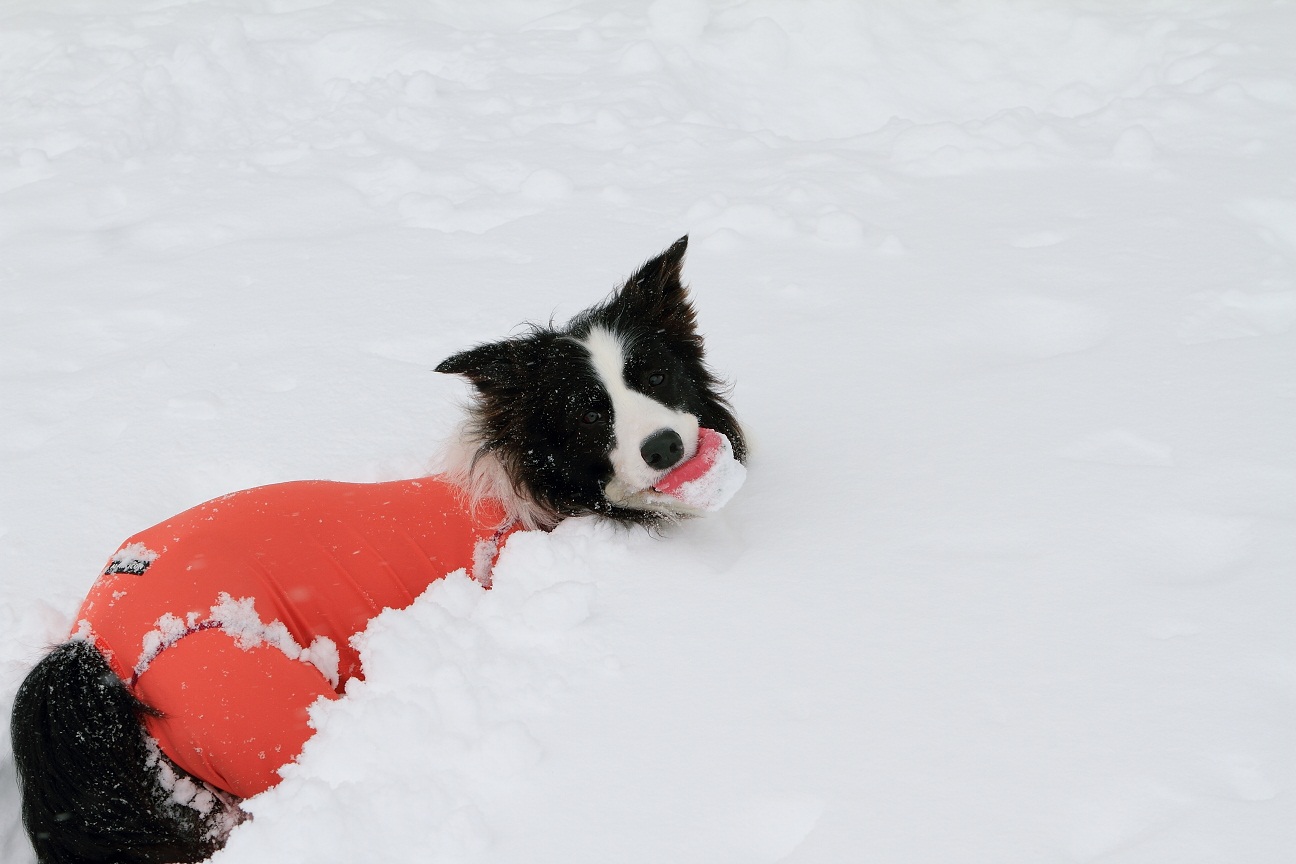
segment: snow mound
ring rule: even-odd
[[[530,776],[547,755],[534,728],[571,694],[607,677],[606,648],[582,625],[597,610],[603,568],[624,566],[624,554],[601,548],[616,532],[588,519],[561,524],[552,534],[525,532],[511,536],[496,566],[496,586],[488,591],[460,570],[433,584],[408,609],[385,611],[355,638],[366,677],[349,681],[344,700],[322,700],[311,708],[311,724],[318,730],[297,762],[283,768],[284,782],[243,805],[255,818],[236,831],[229,846],[212,860],[218,863],[311,860],[321,848],[330,850],[330,860],[395,860],[405,852],[411,825],[418,825],[421,860],[455,860],[490,847],[501,827],[492,815],[493,804]],[[338,807],[349,814],[339,821]]]

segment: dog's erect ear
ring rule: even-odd
[[[499,382],[511,376],[515,368],[514,357],[517,349],[509,342],[505,341],[480,345],[452,356],[443,361],[434,369],[439,373],[462,374],[479,387]]]
[[[643,265],[639,270],[628,282],[626,288],[632,287],[642,290],[659,290],[663,291],[682,290],[680,279],[683,261],[687,248],[688,236],[686,235],[677,240],[666,250]]]
[[[687,249],[688,239],[686,234],[660,254],[647,262],[627,281],[610,303],[614,310],[623,310],[642,320],[665,321],[673,318],[675,325],[690,329],[693,325],[693,315],[681,277],[684,256]]]

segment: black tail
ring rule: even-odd
[[[89,642],[75,641],[61,645],[44,658],[26,678],[15,697],[11,726],[14,755],[22,793],[22,818],[41,864],[80,864],[86,862],[197,862],[209,857],[221,844],[227,831],[214,823],[223,817],[229,801],[210,795],[188,782],[188,796],[173,783],[170,792],[162,783],[175,777],[141,729],[140,718],[152,710],[132,696],[96,649]]]

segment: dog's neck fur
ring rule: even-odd
[[[439,473],[463,491],[470,509],[475,512],[480,503],[487,500],[497,501],[504,506],[508,522],[516,523],[526,530],[550,530],[565,518],[531,500],[523,490],[517,489],[495,452],[485,448],[479,435],[475,434],[471,417],[461,424],[443,450]]]

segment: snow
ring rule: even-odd
[[[142,675],[161,652],[184,637],[204,629],[217,627],[229,635],[240,649],[247,650],[266,644],[273,646],[290,659],[312,664],[335,688],[339,683],[340,655],[336,644],[326,636],[316,636],[306,648],[298,644],[285,624],[276,618],[266,622],[255,608],[255,597],[244,597],[236,600],[227,592],[219,592],[207,618],[199,621],[199,613],[190,611],[184,619],[170,612],[162,614],[154,623],[154,629],[143,634],[140,657],[132,668],[136,677]],[[89,621],[80,620],[77,629],[77,638],[87,638],[90,628]]]
[[[197,614],[191,612],[185,619],[171,613],[165,613],[154,622],[154,629],[145,633],[142,639],[140,655],[133,668],[135,676],[139,676],[143,673],[162,650],[174,644],[197,628]],[[255,642],[248,643],[240,637],[239,643],[245,650],[259,643]],[[78,633],[90,623],[84,619],[78,622]],[[230,628],[232,633],[237,632]]]
[[[163,759],[160,749],[154,739],[149,736],[146,740],[148,756],[145,764],[157,771],[160,785],[170,793],[169,800],[173,803],[190,808],[204,815],[210,815],[219,802],[215,794],[189,776],[179,773],[168,761]],[[227,836],[233,824],[213,826],[212,836]],[[224,810],[230,817],[231,823],[238,816],[237,811]]]
[[[226,592],[220,592],[207,620],[196,625],[192,623],[182,636],[190,633],[209,622],[231,636],[239,648],[246,650],[265,644],[275,647],[291,659],[311,664],[335,687],[338,683],[340,658],[336,644],[328,637],[316,636],[308,647],[303,647],[297,643],[285,624],[276,618],[266,622],[255,608],[255,597],[246,597],[236,600]],[[136,673],[144,671],[137,666]]]
[[[137,575],[141,574],[156,560],[158,553],[149,549],[143,543],[133,543],[124,546],[111,556],[105,572],[110,573],[129,573]]]
[[[324,4],[306,0],[89,3],[19,0],[0,14],[0,708],[44,649],[67,636],[81,598],[120,540],[198,502],[239,488],[290,479],[380,480],[418,475],[459,421],[464,384],[429,370],[455,350],[582,309],[684,232],[691,236],[686,269],[714,365],[735,382],[734,403],[752,438],[747,483],[724,509],[654,537],[581,520],[509,538],[486,594],[460,574],[375,622],[362,643],[367,679],[313,714],[319,733],[280,786],[253,800],[218,864],[296,861],[595,862],[1287,862],[1296,843],[1296,390],[1296,185],[1296,10],[1286,4],[917,2],[794,0]],[[9,758],[0,756],[0,860],[29,864]]]

